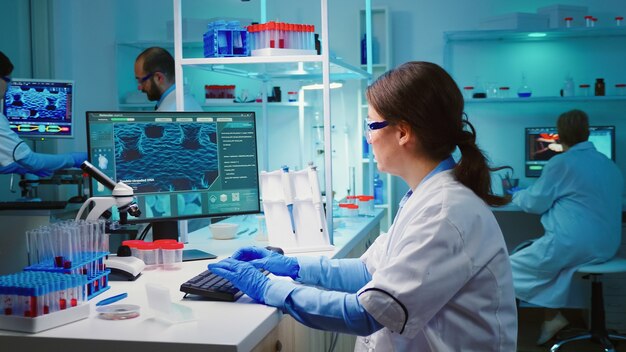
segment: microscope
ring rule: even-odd
[[[93,205],[85,220],[96,220],[108,213],[110,217],[109,209],[113,206],[116,206],[120,214],[120,224],[126,224],[128,214],[137,217],[141,215],[141,211],[135,201],[133,189],[122,182],[115,182],[86,160],[81,166],[81,169],[106,187],[112,191],[112,195],[107,197],[91,197],[81,206],[75,220],[81,219],[88,208]],[[146,265],[142,260],[132,256],[120,246],[117,252],[117,256],[108,256],[105,262],[106,267],[112,270],[108,280],[115,281],[134,281],[140,276]]]
[[[102,215],[107,213],[112,206],[116,206],[120,214],[120,223],[126,223],[128,214],[137,217],[141,215],[141,211],[135,201],[133,189],[122,182],[116,182],[103,173],[90,163],[85,160],[81,166],[81,169],[107,188],[112,191],[112,195],[105,197],[91,197],[81,206],[75,220],[81,219],[85,211],[93,204],[93,207],[86,217],[86,220],[98,220]]]

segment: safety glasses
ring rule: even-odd
[[[374,131],[379,130],[388,126],[389,122],[385,120],[383,121],[372,122],[364,121],[364,136],[365,136],[368,143],[371,141],[371,135],[372,131]]]

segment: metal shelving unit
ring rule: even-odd
[[[275,56],[212,58],[183,58],[182,21],[181,0],[173,0],[174,12],[174,40],[173,45],[174,51],[176,86],[182,89],[176,89],[176,96],[177,106],[180,110],[183,105],[184,86],[183,81],[183,67],[192,67],[200,69],[229,74],[235,76],[258,80],[265,83],[273,79],[315,79],[322,82],[324,134],[324,150],[332,151],[330,104],[330,86],[331,78],[340,80],[355,79],[368,79],[371,74],[359,68],[330,57],[329,40],[322,40],[321,55]],[[333,195],[332,176],[332,152],[327,152],[324,159],[325,183],[325,195]],[[321,38],[329,38],[328,31],[328,0],[320,0],[321,6]],[[268,145],[267,141],[269,128],[267,119],[263,119],[261,134],[265,139],[263,154],[268,155]],[[326,215],[331,242],[333,230],[332,207],[327,207]],[[264,96],[262,106],[262,116],[267,116],[267,102]],[[266,12],[262,4],[261,22],[266,22]]]

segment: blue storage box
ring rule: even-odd
[[[204,57],[232,57],[249,56],[249,52],[248,34],[247,29],[242,28],[238,21],[216,21],[208,24],[207,31],[203,36],[204,46]]]

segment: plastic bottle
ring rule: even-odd
[[[564,97],[571,97],[575,95],[574,90],[575,85],[573,80],[570,76],[566,76],[561,94]]]
[[[380,177],[379,174],[375,174],[373,183],[374,185],[374,204],[375,204],[379,205],[384,203],[383,198],[383,181]]]
[[[602,78],[597,78],[595,84],[595,96],[604,96],[605,94],[605,86],[604,79]]]

